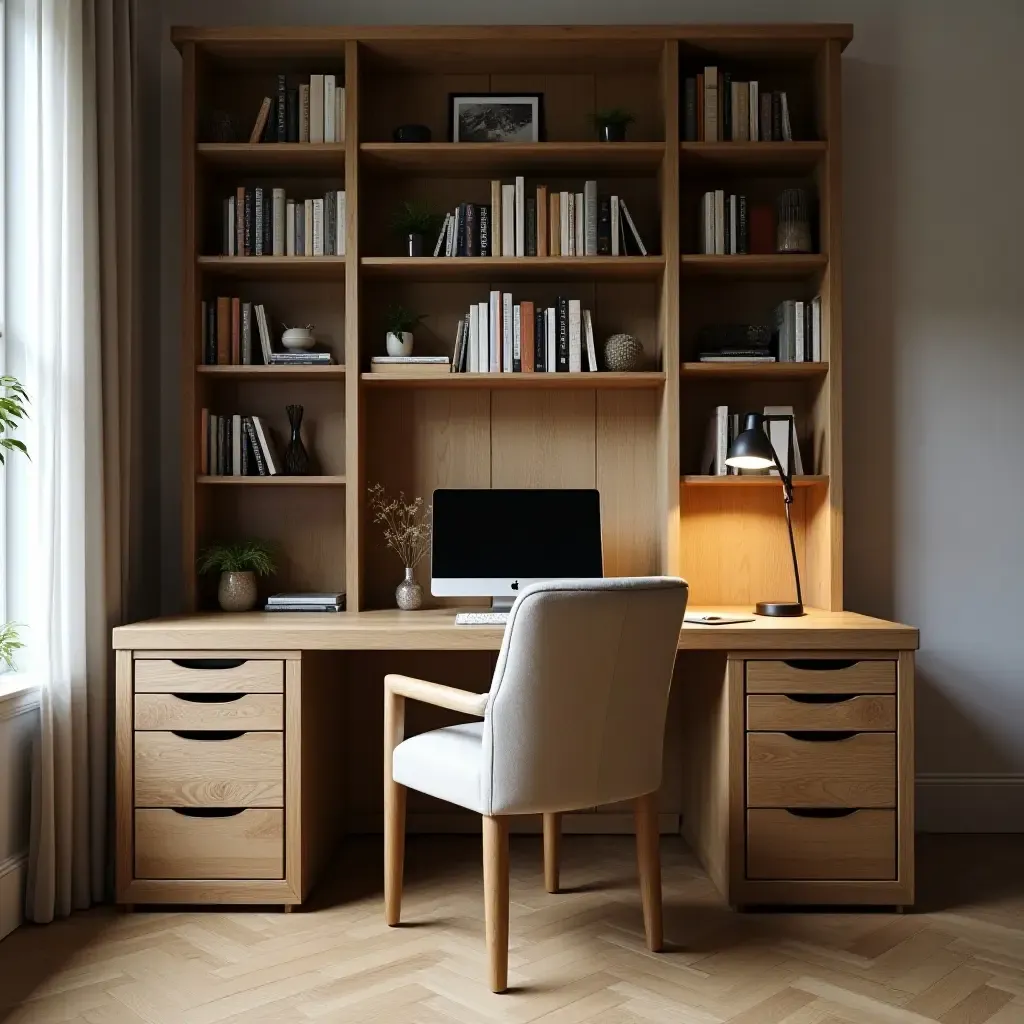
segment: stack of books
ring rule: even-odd
[[[729,448],[742,429],[745,412],[730,412],[729,406],[717,406],[709,421],[705,444],[697,473],[716,476],[735,475],[778,475],[778,469],[754,470],[742,470],[725,465]],[[783,420],[765,424],[765,430],[768,434],[784,469],[788,469],[788,438],[789,424]],[[795,420],[793,406],[765,406],[763,412],[765,416],[774,415],[785,416]],[[793,473],[800,476],[804,472],[798,437],[795,433],[793,440],[794,464]]]
[[[425,374],[446,375],[451,372],[451,359],[446,356],[387,356],[371,358],[371,373],[389,376],[421,376]]]
[[[683,141],[793,141],[788,97],[785,91],[761,92],[758,81],[734,81],[730,72],[720,72],[716,66],[707,66],[702,73],[685,79],[683,101]]]
[[[288,199],[284,188],[238,186],[234,193],[223,200],[221,256],[345,256],[346,208],[346,194],[344,190],[330,190],[322,198]]]
[[[446,214],[433,251],[434,256],[454,257],[497,256],[516,257],[551,256],[648,255],[647,251],[624,200],[614,195],[598,195],[596,180],[586,180],[582,192],[552,191],[545,185],[537,186],[528,196],[524,178],[519,176],[512,185],[497,180],[491,181],[491,205],[462,203],[454,210]]]
[[[276,476],[282,473],[280,458],[269,428],[261,417],[237,414],[224,415],[212,414],[204,407],[201,414],[200,474],[215,476]]]
[[[278,352],[273,350],[270,323],[264,306],[236,297],[219,297],[201,303],[201,341],[202,361],[204,365],[330,365],[333,361],[331,353],[323,351],[306,351]]]
[[[297,83],[285,74],[278,74],[276,95],[264,97],[249,139],[250,144],[262,142],[291,143],[339,143],[345,141],[345,87],[337,85],[336,75],[331,74],[312,74],[307,82]]]
[[[346,597],[344,592],[334,592],[312,593],[300,592],[302,593],[282,593],[273,595],[268,598],[265,607],[265,611],[272,612],[341,612],[345,610]]]

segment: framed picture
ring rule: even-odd
[[[494,142],[540,142],[543,137],[543,95],[539,93],[509,94],[493,93],[453,94],[449,96],[450,136],[453,142],[487,143]]]

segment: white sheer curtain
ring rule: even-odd
[[[103,375],[100,303],[100,249],[93,0],[6,0],[6,192],[7,316],[9,369],[21,378],[31,397],[31,418],[22,434],[32,459],[13,468],[8,538],[20,538],[10,560],[10,616],[24,624],[22,667],[42,683],[41,732],[34,781],[27,917],[45,922],[103,898],[105,893],[108,785],[108,615],[105,598]]]

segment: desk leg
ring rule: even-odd
[[[394,781],[392,767],[394,749],[401,741],[404,735],[405,702],[403,697],[386,690],[384,714],[384,833],[385,885],[385,921],[390,926],[396,926],[400,922],[403,881],[406,805],[406,788]]]

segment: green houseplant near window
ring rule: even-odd
[[[0,380],[0,465],[4,465],[7,453],[12,451],[19,452],[28,457],[27,447],[22,441],[10,436],[11,432],[17,429],[21,422],[27,415],[26,409],[29,399],[23,387],[15,377],[3,376]],[[23,647],[15,623],[7,622],[0,627],[0,659],[9,670],[14,668],[14,657],[17,651]]]
[[[216,571],[220,573],[218,588],[218,601],[222,610],[236,612],[250,611],[255,605],[257,598],[256,575],[267,576],[275,573],[276,569],[271,546],[262,540],[249,539],[237,542],[213,544],[202,551],[197,561],[197,568],[201,575]]]

